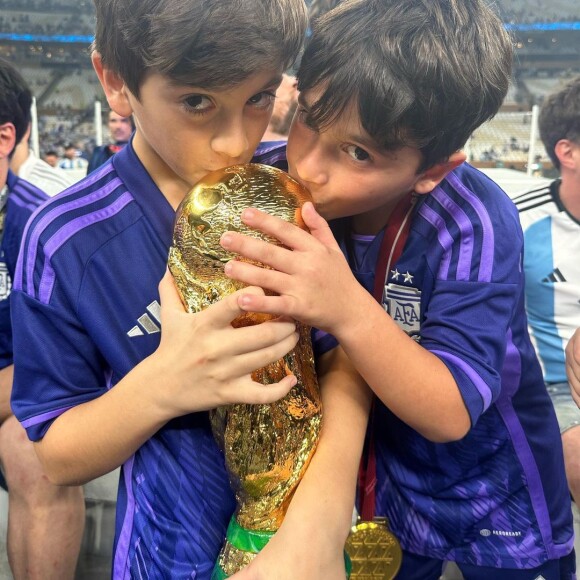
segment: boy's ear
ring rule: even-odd
[[[558,159],[559,160],[561,169],[568,169],[573,170],[580,167],[580,145],[573,141],[566,139],[561,139],[556,144],[554,148],[554,152]]]
[[[92,64],[102,86],[109,105],[111,109],[121,116],[126,117],[130,117],[132,113],[132,109],[127,94],[128,90],[122,78],[115,72],[103,65],[101,55],[96,50],[91,55]]]
[[[16,143],[16,130],[14,124],[10,122],[6,122],[0,126],[0,160],[7,159],[12,153],[15,147]]]
[[[450,156],[446,161],[437,164],[424,171],[419,177],[415,184],[414,189],[415,193],[420,194],[427,194],[434,190],[437,186],[447,175],[447,174],[467,160],[466,154],[462,151],[457,151]]]

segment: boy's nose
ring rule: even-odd
[[[318,186],[324,185],[328,179],[328,172],[322,160],[316,153],[317,152],[310,150],[312,151],[305,151],[301,156],[294,160],[294,172],[298,178],[307,188],[309,184],[311,184]]]
[[[247,151],[249,144],[246,131],[243,122],[232,121],[229,123],[224,123],[212,139],[211,146],[214,152],[221,155],[226,156],[233,160],[237,160]]]

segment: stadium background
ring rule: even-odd
[[[513,37],[516,54],[512,82],[500,112],[472,136],[466,148],[470,161],[490,175],[512,195],[556,174],[537,134],[535,122],[537,110],[546,96],[580,73],[580,2],[573,0],[498,0],[494,4]],[[0,56],[15,64],[28,82],[35,96],[38,133],[36,143],[40,156],[49,150],[63,151],[64,144],[72,142],[88,156],[100,139],[107,140],[106,119],[107,105],[90,61],[89,50],[94,28],[94,9],[92,0],[0,0]],[[77,579],[94,580],[108,577],[114,513],[114,485],[96,483],[87,493],[87,524]],[[6,494],[0,491],[0,580],[11,579],[4,549],[7,508]],[[577,540],[577,556],[580,544]]]
[[[95,128],[95,101],[102,103],[103,117],[107,107],[99,84],[90,62],[89,49],[93,31],[94,9],[91,0],[0,0],[0,55],[17,65],[32,88],[37,104],[40,154],[51,149],[62,150],[64,143],[72,141],[88,155],[100,137]],[[551,165],[538,139],[531,139],[532,125],[532,106],[541,104],[546,95],[557,88],[568,79],[580,73],[580,3],[575,0],[500,0],[495,4],[514,39],[516,57],[512,84],[499,115],[474,134],[467,147],[470,159],[475,165],[486,168],[498,166],[531,172],[550,174]]]

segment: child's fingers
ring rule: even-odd
[[[287,395],[292,388],[296,385],[297,381],[295,375],[290,375],[283,378],[280,382],[266,385],[262,385],[253,381],[242,389],[244,399],[238,402],[249,404],[269,404],[277,401]],[[237,397],[236,400],[237,402],[240,397]]]
[[[203,314],[209,318],[213,322],[215,326],[222,327],[229,324],[238,316],[244,312],[238,305],[238,298],[241,293],[262,295],[265,293],[261,288],[250,286],[227,296],[209,307]]]
[[[167,267],[164,275],[159,284],[158,289],[160,297],[160,302],[163,309],[166,310],[170,309],[184,311],[185,309],[181,299],[173,277]]]
[[[253,208],[249,208],[244,210],[241,215],[242,220],[247,226],[260,231],[277,239],[286,246],[293,249],[303,249],[308,247],[312,241],[312,239],[308,232],[295,225],[280,218],[258,210]]]
[[[247,346],[245,353],[237,355],[230,360],[228,373],[232,376],[242,376],[250,374],[254,371],[277,361],[282,358],[295,347],[299,339],[299,332],[295,332],[283,338],[277,342],[267,345],[262,348],[253,350]],[[259,327],[250,327],[256,330]]]
[[[298,339],[298,334],[296,328],[296,324],[293,320],[287,319],[285,320],[274,320],[254,325],[232,329],[225,340],[231,339],[231,342],[223,346],[227,348],[228,355],[232,356],[243,355],[248,353],[259,352],[268,347],[279,344],[283,341],[287,341],[284,346],[280,347],[273,355],[275,361],[286,353],[285,348],[289,348],[285,345],[290,344],[291,349]],[[249,294],[248,296],[259,298],[259,296]],[[255,370],[257,367],[249,368],[249,371]]]
[[[266,289],[281,294],[288,289],[288,285],[289,279],[287,274],[274,270],[263,268],[250,263],[232,260],[224,267],[224,273],[230,278],[246,284],[249,286],[255,286]]]
[[[311,234],[319,241],[327,247],[335,249],[340,251],[340,247],[336,241],[327,221],[316,211],[314,204],[310,202],[306,202],[302,208],[302,216],[306,225],[309,229]]]
[[[280,271],[285,271],[289,270],[291,257],[288,249],[276,245],[250,236],[231,231],[223,234],[220,240],[220,244],[227,250],[238,255],[242,256],[247,259],[262,263]]]
[[[247,312],[257,312],[265,314],[290,316],[288,317],[294,317],[295,313],[293,308],[294,302],[286,296],[260,296],[244,294],[239,297],[238,301],[240,308]]]
[[[566,371],[568,376],[569,384],[572,396],[578,407],[580,407],[580,332],[578,329],[568,343],[565,350],[566,352]]]

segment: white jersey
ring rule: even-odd
[[[65,171],[51,166],[43,160],[38,158],[31,149],[28,157],[22,164],[18,172],[18,176],[35,185],[50,196],[53,196],[74,184],[77,180],[71,175]]]
[[[560,181],[556,180],[550,184],[517,196],[514,201],[518,209],[524,236],[524,267],[526,279],[526,305],[531,336],[543,369],[545,381],[550,383],[567,381],[565,369],[565,348],[575,329],[580,326],[580,224],[564,209],[559,196]]]

